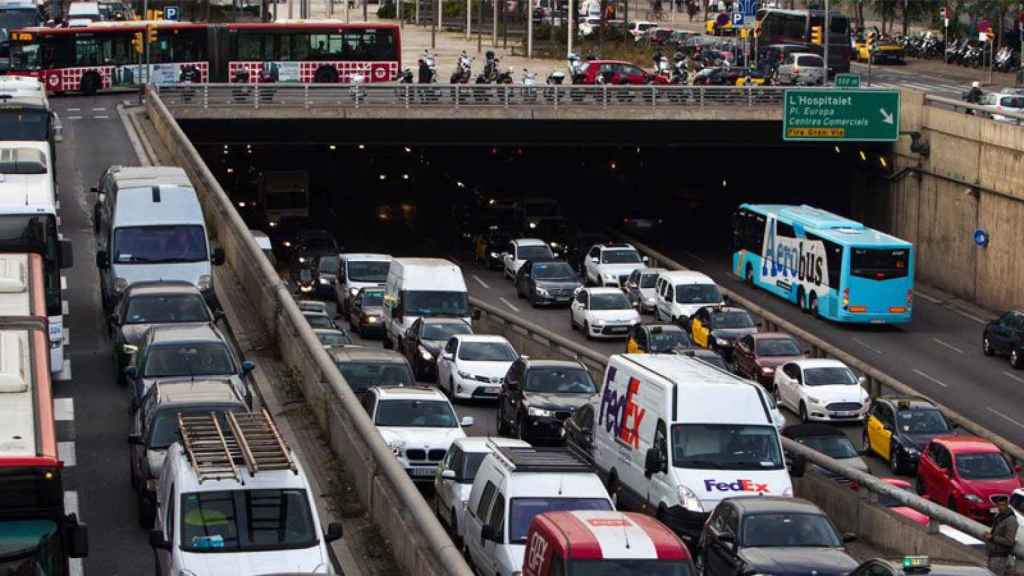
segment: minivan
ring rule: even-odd
[[[469,325],[472,321],[466,285],[460,267],[447,260],[434,258],[398,258],[391,261],[386,283],[384,299],[385,347],[401,349],[401,339],[411,325],[420,317],[450,317],[461,318]]]

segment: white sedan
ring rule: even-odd
[[[633,326],[641,322],[640,316],[634,306],[619,288],[592,287],[579,289],[570,306],[570,319],[572,329],[582,329],[587,338],[626,338]]]
[[[775,373],[775,388],[780,404],[800,415],[801,421],[863,421],[869,408],[869,395],[863,386],[862,379],[858,378],[851,369],[841,362],[829,359],[804,359],[783,364]]]
[[[451,399],[496,399],[504,381],[505,376],[514,361],[518,358],[518,354],[504,337],[487,335],[460,334],[451,337],[437,360],[438,385],[447,391]]]
[[[528,260],[540,260],[544,261],[554,259],[554,255],[550,246],[542,240],[526,238],[520,238],[510,242],[506,250],[502,255],[504,275],[514,281],[519,268]]]

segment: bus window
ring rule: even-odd
[[[100,63],[97,43],[96,38],[88,37],[79,37],[75,39],[75,66],[98,66]]]
[[[904,249],[889,249],[851,248],[850,275],[879,280],[905,277],[908,273],[908,251]]]
[[[291,34],[287,37],[290,41],[291,49],[291,61],[304,61],[310,59],[310,45],[309,34],[300,32]]]
[[[342,57],[342,36],[339,34],[310,34],[310,43],[311,55],[313,59],[338,59]]]
[[[238,60],[247,61],[260,61],[264,60],[263,45],[263,37],[258,35],[243,34],[238,35],[237,41],[238,43],[236,52]]]

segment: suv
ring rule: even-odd
[[[823,85],[824,61],[820,55],[804,52],[795,52],[787,55],[781,65],[776,69],[775,76],[777,84],[808,85]]]
[[[618,288],[624,286],[631,273],[638,268],[644,268],[648,258],[642,257],[632,245],[624,243],[606,243],[592,246],[584,260],[584,266],[585,280],[588,285],[605,286]]]
[[[449,400],[435,387],[373,387],[368,390],[363,400],[363,405],[385,442],[392,450],[399,462],[408,473],[414,482],[433,482],[438,465],[445,457],[453,441],[467,436],[462,428],[472,426],[474,422],[473,416],[466,416],[459,421]]]
[[[554,259],[554,255],[549,245],[542,240],[529,238],[519,238],[511,241],[507,246],[502,254],[504,276],[514,281],[519,268],[527,261],[546,261]]]
[[[478,573],[489,576],[508,576],[522,571],[527,533],[533,518],[540,513],[557,511],[614,510],[614,505],[603,484],[590,465],[564,449],[516,448],[491,445],[492,452],[485,457],[477,472],[464,516],[463,535],[465,548]]]
[[[228,426],[222,427],[217,416],[210,414],[185,415],[179,419],[180,442],[169,447],[160,478],[157,502],[157,519],[149,537],[155,553],[158,574],[240,574],[245,566],[255,566],[258,573],[333,573],[328,544],[342,537],[342,524],[332,523],[322,532],[312,491],[303,468],[284,441],[269,414],[265,411],[258,413],[228,412],[225,416]]]
[[[1017,369],[1024,368],[1024,311],[1008,311],[995,320],[989,322],[983,330],[982,351],[987,357],[996,354],[1007,354],[1012,367]]]
[[[561,443],[565,436],[562,423],[574,413],[577,408],[588,403],[598,392],[588,369],[578,362],[558,360],[535,360],[521,356],[509,369],[498,397],[497,422],[498,435],[514,436],[531,443],[548,442]]]
[[[329,355],[353,392],[358,398],[363,398],[371,386],[387,387],[392,386],[414,386],[417,381],[406,359],[399,353],[387,350],[357,347],[328,350]]]
[[[179,414],[187,415],[219,413],[220,426],[227,428],[227,423],[223,413],[230,411],[243,412],[248,410],[229,380],[204,379],[196,381],[158,383],[151,388],[139,407],[134,412],[131,431],[128,437],[132,487],[136,491],[139,523],[145,529],[152,529],[156,507],[156,494],[161,471],[168,448],[177,441],[178,419]]]

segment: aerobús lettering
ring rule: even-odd
[[[710,492],[715,490],[725,492],[729,491],[740,492],[748,492],[765,493],[769,492],[768,483],[756,483],[748,479],[738,479],[733,482],[721,482],[715,479],[704,479],[705,490]]]
[[[635,449],[639,449],[639,430],[647,411],[634,402],[634,398],[639,390],[640,382],[638,378],[630,378],[625,395],[621,395],[611,384],[614,380],[617,369],[611,366],[608,370],[608,374],[604,387],[599,415],[598,425],[604,425],[607,432],[615,431],[616,440]]]
[[[818,285],[822,285],[824,278],[825,257],[811,250],[812,245],[809,241],[805,251],[805,241],[801,239],[778,238],[774,226],[768,226],[761,274],[766,277],[791,277],[803,282],[808,282]]]

